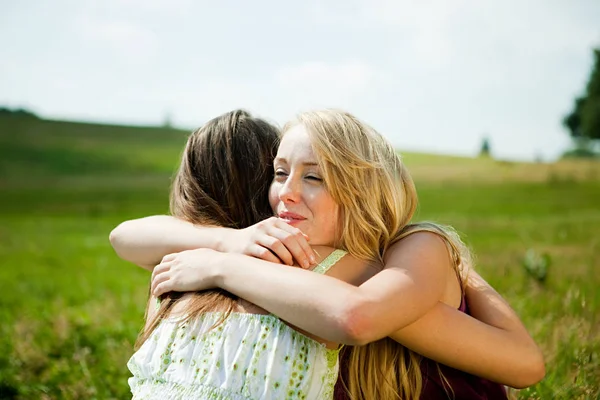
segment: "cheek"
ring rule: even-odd
[[[270,187],[269,192],[269,202],[272,209],[275,214],[276,210],[276,209],[279,202],[279,195],[278,197],[279,190],[277,182],[273,182]]]
[[[325,198],[323,209],[329,220],[333,223],[337,223],[339,216],[339,206],[331,196],[328,192]]]
[[[333,204],[335,205],[331,206],[329,211],[330,213],[330,228],[332,231],[336,241],[340,238],[337,236],[339,236],[341,224],[341,215],[340,210],[337,204]]]
[[[321,199],[320,204],[319,211],[321,223],[321,228],[326,235],[332,237],[336,235],[339,230],[340,220],[340,213],[338,204],[334,201],[328,193]]]

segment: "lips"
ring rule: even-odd
[[[297,223],[306,220],[306,218],[298,214],[292,212],[286,211],[278,213],[279,218],[290,224]]]

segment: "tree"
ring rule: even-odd
[[[570,131],[572,138],[578,138],[582,136],[581,127],[581,117],[580,117],[585,99],[584,97],[578,97],[575,101],[575,105],[574,110],[563,119],[563,125]]]
[[[481,147],[479,155],[483,157],[489,157],[491,152],[491,147],[489,139],[486,137],[484,137]]]
[[[165,116],[164,121],[162,126],[165,128],[172,128],[172,116],[170,112],[167,112]]]
[[[595,61],[591,76],[587,86],[587,96],[582,106],[581,115],[581,130],[584,135],[591,139],[600,139],[600,49],[594,50]]]
[[[23,108],[11,109],[7,107],[0,107],[0,116],[16,117],[27,118],[39,118],[36,114],[28,110]]]
[[[580,138],[589,140],[600,139],[600,49],[594,49],[594,65],[587,85],[585,94],[575,100],[574,110],[563,119],[563,125],[569,130],[572,137],[576,139]]]

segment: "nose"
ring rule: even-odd
[[[300,189],[301,182],[291,174],[287,178],[283,184],[280,188],[279,193],[279,197],[282,202],[287,203],[294,203],[299,202],[300,198]]]

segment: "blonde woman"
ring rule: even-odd
[[[347,113],[332,111],[303,113],[287,127],[275,162],[275,177],[270,194],[271,205],[279,217],[242,231],[219,231],[212,228],[201,229],[163,218],[133,222],[121,227],[114,234],[114,246],[126,258],[148,265],[151,258],[134,260],[142,247],[123,239],[143,226],[146,233],[162,225],[176,238],[192,234],[187,242],[176,239],[169,243],[154,240],[147,233],[143,240],[175,251],[201,246],[225,249],[230,239],[235,241],[230,249],[265,258],[273,258],[272,251],[287,262],[293,255],[303,266],[313,254],[303,241],[300,231],[307,235],[312,245],[322,244],[346,250],[353,257],[345,257],[332,268],[332,274],[343,272],[345,261],[361,260],[381,272],[358,287],[299,269],[285,268],[251,257],[203,249],[166,256],[154,271],[153,290],[158,293],[220,287],[260,306],[308,332],[335,342],[358,345],[373,342],[369,346],[352,348],[345,365],[347,386],[352,397],[361,399],[424,398],[435,391],[429,385],[430,372],[419,367],[420,356],[404,347],[400,343],[448,365],[514,386],[527,386],[543,376],[543,363],[539,351],[512,311],[493,293],[492,297],[472,290],[474,303],[488,304],[488,311],[478,315],[490,325],[481,323],[456,310],[462,305],[464,283],[461,268],[469,264],[467,252],[454,235],[434,224],[408,225],[416,206],[416,194],[410,177],[392,148],[380,135]],[[442,393],[453,391],[469,381],[464,375],[442,387]],[[500,386],[485,382],[479,386],[492,395],[505,396]],[[356,285],[367,276],[357,273]]]
[[[146,325],[138,341],[137,350],[127,364],[133,375],[129,382],[134,399],[198,399],[229,400],[297,398],[322,399],[332,398],[338,370],[338,345],[298,331],[261,309],[222,291],[203,291],[183,294],[173,293],[162,296],[159,309],[152,297],[148,303]],[[246,227],[263,219],[271,213],[267,193],[273,174],[271,163],[279,140],[279,129],[241,110],[236,110],[213,119],[190,135],[171,192],[171,209],[173,214],[191,223],[225,227]],[[344,255],[343,251],[321,247],[314,273],[325,274]],[[367,273],[368,266],[360,262],[345,263],[345,268],[336,274],[339,279],[354,279]]]

